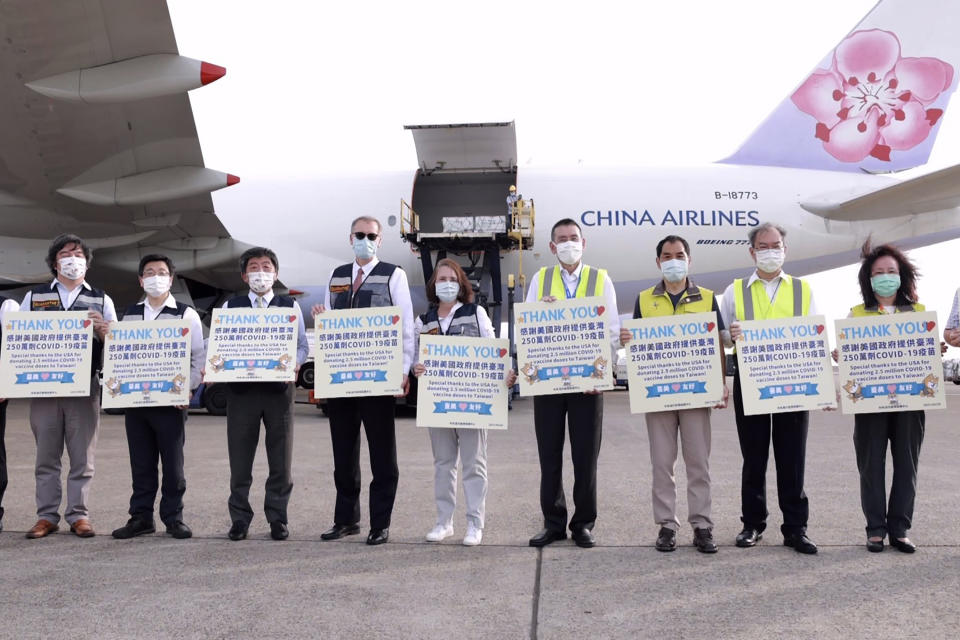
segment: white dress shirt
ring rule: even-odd
[[[960,289],[958,289],[953,299],[952,307],[945,326],[945,329],[955,329],[960,327]]]
[[[306,360],[309,354],[309,345],[306,334],[304,317],[298,302],[294,300],[293,305],[297,312],[298,318],[297,355],[297,366],[302,365]],[[275,295],[272,289],[261,296],[251,290],[247,292],[252,308],[264,308],[268,307]],[[228,308],[229,300],[222,305],[224,309]],[[262,302],[262,307],[261,302],[257,302],[259,297]]]
[[[183,319],[189,323],[191,343],[190,390],[196,389],[201,383],[202,379],[201,371],[204,367],[205,353],[205,345],[201,320],[196,310],[189,306],[184,310]],[[143,299],[144,308],[143,320],[151,321],[156,320],[163,308],[177,309],[177,302],[173,295],[168,293],[167,298],[158,308],[151,305],[148,298]]]
[[[736,317],[736,305],[734,287],[732,282],[724,291],[720,308],[721,317],[726,328],[720,334],[726,347],[732,346],[729,331],[730,324],[738,321]],[[770,280],[763,280],[759,276],[756,269],[747,280],[747,290],[751,289],[753,283],[758,280],[763,281],[767,295],[771,303],[773,302],[784,276],[792,281],[793,277],[782,272]],[[819,313],[814,294],[811,287],[811,292],[808,315],[815,315]]]
[[[5,321],[5,316],[7,312],[16,311],[20,311],[21,309],[20,304],[12,299],[7,299],[0,306],[0,325]]]
[[[496,338],[492,324],[484,308],[478,305],[476,315],[480,331],[480,337],[487,338]],[[444,333],[448,330],[457,310],[464,305],[459,301],[453,305],[447,317],[438,317],[441,328]],[[419,341],[423,326],[420,316],[417,316],[414,325],[416,362],[419,362]]]
[[[68,310],[79,295],[82,289],[92,290],[92,287],[84,281],[72,290],[68,290],[66,286],[58,279],[54,279],[50,286],[52,288],[56,285],[63,309]],[[117,316],[114,304],[111,298],[104,292],[103,312],[102,314],[104,319],[107,323],[117,321]],[[21,311],[31,311],[32,291],[28,291],[20,306]]]
[[[408,374],[415,361],[416,355],[416,343],[414,325],[414,316],[408,281],[405,271],[398,266],[389,279],[388,286],[393,304],[400,308],[402,321],[403,367],[404,376]],[[364,281],[379,262],[379,258],[375,257],[368,263],[361,266],[354,260],[352,267],[351,285],[356,280],[358,272],[362,271]],[[324,308],[331,311],[329,285],[324,296]],[[332,270],[327,280],[328,284],[333,275]]]
[[[608,274],[604,274],[603,296],[607,310],[606,326],[613,356],[612,362],[616,362],[616,352],[621,346],[619,338],[620,326],[620,318],[614,286]],[[569,272],[561,266],[561,278],[567,292],[575,292],[580,282],[580,277],[584,265],[582,260],[573,272]],[[525,302],[539,302],[538,296],[541,270],[538,270],[532,279],[526,295]],[[547,267],[546,274],[548,278],[552,278],[552,267]],[[549,281],[545,286],[545,295],[550,295]],[[593,296],[593,291],[587,291],[587,296]]]

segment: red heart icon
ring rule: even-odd
[[[929,332],[933,330],[936,325],[936,322],[932,321],[928,321],[926,324],[926,330]]]
[[[675,383],[671,385],[672,390],[675,392],[679,391],[679,390],[681,386],[679,383]]]
[[[820,335],[824,331],[825,327],[824,325],[817,325],[817,334]]]
[[[248,368],[253,368],[255,364],[255,361],[251,360],[248,360],[246,363]]]
[[[602,315],[605,311],[605,306],[601,306],[603,305],[596,307],[597,311],[597,315]]]
[[[462,402],[458,405],[461,411],[466,410],[467,406],[467,403],[462,403]]]
[[[181,328],[181,336],[184,336],[188,334],[189,332],[189,328]]]
[[[397,324],[400,320],[400,316],[396,315],[391,318],[392,324]]]
[[[142,387],[144,391],[149,391],[151,384],[146,382],[142,384]]]
[[[42,380],[46,380],[49,379],[50,375],[49,373],[42,373],[41,376]]]
[[[896,388],[897,388],[895,384],[888,384],[886,388],[887,388],[887,390],[890,394],[894,394],[896,392]]]
[[[716,323],[712,322],[708,322],[706,326],[707,332],[711,332],[716,327]]]
[[[354,377],[357,379],[361,379],[363,375],[361,371],[360,373],[359,371],[354,373]]]
[[[785,390],[788,394],[792,392],[793,388],[793,385],[786,385],[784,388]]]
[[[566,376],[567,375],[569,374],[570,370],[570,368],[568,367],[562,367],[561,370],[562,375]]]
[[[507,349],[505,349],[501,348],[499,351],[499,357],[503,358],[507,353]]]
[[[84,320],[83,323],[83,327],[86,328],[91,325],[91,320]]]

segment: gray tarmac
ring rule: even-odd
[[[462,498],[455,521],[456,535],[437,545],[423,541],[434,522],[432,461],[428,436],[410,417],[397,420],[401,477],[389,545],[365,546],[368,468],[363,444],[363,534],[334,542],[320,541],[320,533],[332,523],[334,493],[328,423],[311,405],[298,405],[289,541],[273,542],[261,512],[254,521],[248,541],[228,541],[228,471],[225,419],[196,414],[189,418],[186,451],[186,519],[196,537],[180,542],[160,533],[126,541],[112,540],[110,531],[126,522],[131,477],[122,417],[103,415],[90,507],[97,537],[81,541],[65,529],[41,541],[23,538],[35,519],[33,468],[34,446],[24,401],[10,402],[6,437],[11,478],[0,540],[0,638],[230,637],[413,638],[448,637],[521,638],[775,637],[855,638],[956,637],[960,614],[960,473],[956,417],[960,404],[960,387],[948,386],[948,410],[928,413],[912,539],[921,547],[912,557],[888,548],[882,554],[867,553],[852,440],[852,418],[836,413],[813,413],[808,442],[806,485],[811,507],[809,534],[820,547],[818,556],[803,556],[782,545],[772,455],[767,479],[770,517],[763,541],[754,549],[738,549],[740,455],[732,409],[714,412],[712,469],[718,554],[707,557],[690,546],[692,532],[685,524],[677,552],[660,554],[652,547],[657,530],[651,516],[649,451],[642,416],[630,415],[625,391],[607,392],[599,477],[598,547],[584,551],[567,540],[537,551],[526,540],[540,528],[537,457],[530,400],[515,401],[508,432],[490,432],[488,449],[490,486],[483,545],[470,549],[459,544],[465,531]],[[256,461],[252,504],[262,505],[265,458],[261,449]],[[680,521],[687,513],[682,459],[677,466]],[[566,457],[568,503],[573,480]]]

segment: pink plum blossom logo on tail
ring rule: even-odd
[[[896,35],[888,31],[874,29],[854,32],[840,43],[835,50],[830,68],[815,70],[792,95],[792,100],[797,107],[817,120],[814,133],[828,153],[842,162],[860,162],[869,156],[889,162],[891,153],[910,149],[924,141],[943,113],[942,109],[929,107],[952,85],[954,69],[950,64],[934,57],[902,58],[900,42]]]

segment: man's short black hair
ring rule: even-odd
[[[656,248],[656,257],[659,258],[661,254],[663,246],[668,243],[680,242],[684,247],[685,252],[689,258],[690,251],[688,242],[683,238],[677,235],[668,235],[659,242]]]
[[[279,270],[278,258],[275,252],[268,248],[264,247],[254,247],[245,251],[240,258],[240,264],[241,274],[245,274],[248,263],[251,259],[266,257],[270,259],[273,264],[275,272]]]
[[[72,244],[76,244],[82,249],[88,265],[92,262],[92,252],[88,245],[79,237],[73,234],[67,234],[66,233],[58,236],[53,240],[48,250],[46,262],[53,275],[57,276],[57,254],[65,247]]]
[[[554,238],[554,233],[557,228],[561,226],[566,226],[571,225],[576,227],[582,237],[582,230],[579,224],[574,220],[570,218],[565,218],[556,222],[551,229],[551,242]]]
[[[172,277],[175,272],[174,264],[170,258],[161,254],[148,254],[140,260],[138,272],[141,277],[143,276],[145,266],[149,263],[154,262],[164,262]]]

